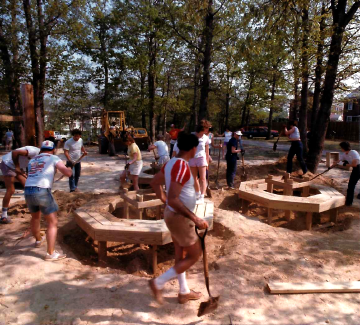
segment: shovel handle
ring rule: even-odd
[[[200,239],[203,252],[203,260],[204,274],[206,286],[209,296],[212,297],[210,292],[209,281],[209,274],[207,257],[207,253],[205,243],[205,238],[207,234],[208,229],[206,228],[204,232],[203,236],[200,236],[198,227],[196,226],[195,225],[195,230],[197,235],[199,238]]]

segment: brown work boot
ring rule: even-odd
[[[149,279],[149,285],[153,295],[157,302],[162,305],[163,303],[162,290],[157,289],[155,285],[155,279],[151,279],[150,281]]]
[[[192,290],[190,290],[190,293],[186,294],[178,294],[178,301],[180,304],[184,304],[190,300],[199,300],[202,296],[203,295],[199,292],[196,292]]]

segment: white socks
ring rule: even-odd
[[[2,218],[8,218],[7,212],[8,214],[8,208],[2,208]]]
[[[196,199],[199,199],[201,196],[201,192],[196,192]]]
[[[185,295],[190,293],[190,289],[188,287],[186,279],[186,272],[184,272],[180,274],[179,273],[177,277],[178,279],[180,290],[180,294]]]
[[[156,286],[158,290],[162,290],[164,286],[166,283],[167,282],[177,277],[178,275],[173,267],[167,271],[154,280],[155,286]]]

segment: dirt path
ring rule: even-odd
[[[154,302],[147,287],[147,280],[152,277],[147,260],[147,248],[115,244],[109,248],[110,261],[108,267],[99,267],[96,258],[96,245],[79,230],[73,219],[72,211],[90,200],[106,201],[109,194],[98,195],[93,193],[71,193],[58,191],[54,194],[60,206],[59,219],[59,237],[58,248],[68,254],[69,258],[56,263],[44,262],[45,245],[39,249],[33,248],[34,238],[25,238],[21,242],[16,241],[28,227],[30,216],[21,202],[9,209],[15,223],[0,226],[0,266],[2,277],[0,284],[0,324],[159,324],[230,324],[230,317],[233,324],[360,324],[360,294],[350,294],[269,295],[265,288],[268,281],[297,282],[355,281],[360,280],[359,210],[357,206],[341,210],[341,220],[350,219],[350,224],[346,227],[325,231],[305,231],[301,226],[305,222],[299,217],[295,228],[282,224],[277,227],[268,226],[261,217],[261,211],[245,216],[240,213],[240,204],[235,191],[213,191],[215,206],[215,226],[207,241],[209,257],[212,294],[221,294],[220,306],[216,313],[200,318],[195,317],[199,302],[191,302],[185,305],[178,305],[176,299],[179,284],[174,280],[164,289],[165,305],[161,308]],[[187,274],[189,286],[202,292],[207,300],[202,271],[202,263],[200,260]],[[283,165],[268,164],[260,167],[248,167],[249,179],[262,177],[268,173],[281,174]],[[162,247],[159,254],[160,270],[164,271],[173,264],[172,244]],[[93,179],[100,181],[104,174],[96,172],[95,155],[88,158],[94,160]],[[335,173],[333,184],[337,186],[347,175],[337,178]],[[109,171],[114,179],[118,177],[117,165],[115,171]],[[113,161],[104,157],[100,165]],[[223,167],[220,172],[221,182],[225,172]],[[323,178],[322,182],[331,182],[331,178]],[[211,180],[215,178],[212,165]],[[84,170],[84,179],[87,171],[87,166]]]

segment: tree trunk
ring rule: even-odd
[[[156,48],[154,36],[154,33],[151,33],[149,37],[149,62],[148,79],[149,101],[149,111],[150,133],[150,138],[152,142],[154,142],[156,118],[154,113],[155,99],[155,94],[156,88],[155,90],[156,58]]]
[[[140,71],[140,83],[141,91],[140,89],[141,104],[141,108],[142,124],[142,128],[145,128],[146,130],[146,116],[145,101],[145,86],[146,74],[142,71]]]
[[[316,121],[317,115],[319,108],[321,92],[321,84],[323,72],[324,45],[325,35],[325,30],[326,26],[325,15],[326,11],[325,2],[323,2],[322,5],[321,15],[321,19],[319,24],[320,34],[320,38],[318,44],[316,57],[317,61],[316,65],[315,74],[314,92],[312,109],[311,118],[311,132],[316,128]]]
[[[313,131],[311,144],[307,160],[308,167],[311,172],[316,172],[318,165],[320,161],[325,139],[327,129],[330,118],[332,102],[333,102],[334,91],[339,61],[342,50],[341,48],[343,36],[345,28],[354,16],[360,5],[360,0],[354,3],[346,14],[346,10],[347,0],[339,0],[336,7],[332,7],[333,21],[333,32],[331,37],[331,41],[328,60],[326,68],[326,73],[324,83],[324,88],[320,103],[320,107],[316,121],[316,127]]]
[[[195,128],[198,123],[198,114],[197,110],[198,94],[198,76],[200,67],[199,66],[199,61],[197,56],[194,70],[194,91],[192,108],[192,112],[189,125],[189,132],[190,132],[195,129]]]
[[[23,116],[23,112],[21,104],[20,95],[20,89],[18,71],[18,66],[17,41],[14,40],[12,41],[13,53],[12,61],[11,58],[9,48],[9,43],[4,36],[2,26],[2,21],[0,21],[0,55],[3,62],[4,70],[4,75],[3,80],[8,90],[9,104],[12,116]],[[24,121],[14,121],[14,129],[15,147],[21,147],[26,145],[25,140]],[[12,23],[15,23],[16,19],[16,14],[15,9],[12,5],[11,15],[12,13]],[[17,36],[11,35],[12,37]]]
[[[295,25],[294,32],[294,40],[295,44],[294,49],[294,104],[290,110],[289,115],[289,119],[294,121],[297,120],[299,109],[299,79],[300,71],[298,47],[299,35],[299,25],[297,20]]]
[[[107,27],[106,27],[104,23],[100,23],[99,37],[101,53],[101,59],[103,67],[104,73],[104,92],[103,101],[104,109],[107,109],[108,104],[109,90],[109,70],[107,56],[107,48],[105,40],[105,36]]]
[[[246,121],[246,116],[247,108],[249,103],[250,97],[250,93],[252,89],[253,79],[251,75],[250,77],[249,86],[246,97],[243,108],[242,113],[241,123],[241,127],[243,127],[245,125]]]
[[[309,37],[309,27],[308,4],[304,3],[302,11],[302,40],[301,57],[302,79],[301,102],[299,117],[299,127],[300,137],[303,144],[304,157],[307,153],[307,121],[308,99],[308,90],[309,68],[308,62],[309,58],[309,43],[308,45]]]
[[[167,110],[169,97],[170,89],[170,73],[168,73],[167,78],[167,92],[166,90],[167,96],[167,100],[164,108],[164,112],[163,129],[163,133],[164,137],[166,133],[167,115]]]
[[[273,114],[274,105],[276,86],[276,68],[275,66],[273,73],[272,84],[271,91],[270,108],[268,126],[268,133],[266,139],[270,139],[271,137],[272,124]]]
[[[213,0],[208,0],[208,5],[207,12],[205,20],[205,26],[203,34],[204,45],[205,45],[203,56],[203,75],[201,87],[200,101],[199,114],[199,120],[208,118],[208,97],[210,89],[210,69],[211,59],[212,45],[214,25]]]

